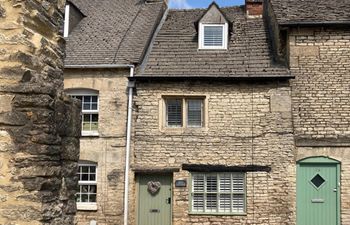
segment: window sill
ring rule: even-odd
[[[98,137],[99,135],[98,131],[82,131],[81,136],[84,137]]]
[[[201,212],[189,212],[189,215],[200,216],[247,216],[247,213],[213,213],[207,212],[209,213]]]
[[[77,203],[77,210],[84,211],[97,211],[97,204],[95,203]]]
[[[200,133],[207,132],[209,130],[208,127],[162,127],[160,131],[164,133],[177,134],[185,134]]]

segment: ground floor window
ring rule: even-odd
[[[241,214],[245,213],[246,205],[246,190],[245,173],[192,173],[191,204],[191,212],[194,213],[223,214]]]
[[[78,186],[78,190],[76,195],[77,207],[79,209],[95,209],[96,207],[97,197],[97,181],[96,177],[97,171],[97,166],[98,165],[90,163],[92,164],[83,163],[85,164],[79,164],[78,176],[79,178]]]

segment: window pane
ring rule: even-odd
[[[88,167],[90,168],[90,173],[96,173],[96,168],[97,167],[93,166]]]
[[[220,201],[219,207],[219,211],[222,212],[230,212],[231,210],[231,194],[220,194],[219,202]]]
[[[89,185],[89,193],[93,193],[96,194],[96,192],[97,186],[95,185]]]
[[[88,202],[88,194],[82,194],[81,197],[81,202]]]
[[[217,194],[207,194],[206,197],[206,211],[211,212],[213,212],[217,211]]]
[[[232,211],[236,213],[243,213],[244,211],[244,195],[235,195],[234,193],[232,203]]]
[[[187,101],[188,105],[187,113],[188,119],[187,117],[188,126],[191,127],[201,127],[202,125],[202,105],[203,100],[199,99],[190,99]]]
[[[89,177],[90,181],[95,181],[96,179],[96,175],[94,174],[90,174],[90,179]]]
[[[89,171],[89,167],[87,166],[82,166],[80,167],[83,174],[84,173],[88,173]]]
[[[209,192],[217,192],[217,176],[215,175],[207,175],[206,188],[208,193]]]
[[[91,108],[90,103],[83,103],[83,105],[82,109],[85,110],[90,110]]]
[[[89,185],[81,185],[81,192],[84,193],[88,193],[89,187]]]
[[[223,46],[223,26],[204,26],[204,46],[210,47],[211,46]]]
[[[195,194],[197,193],[193,194],[193,211],[202,212],[204,211],[204,194]]]
[[[89,197],[89,202],[96,202],[96,194],[90,194]]]
[[[169,99],[166,101],[166,105],[167,125],[171,127],[181,127],[182,125],[182,100],[180,99]]]

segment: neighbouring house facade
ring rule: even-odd
[[[350,88],[350,9],[344,1],[318,1],[317,6],[313,0],[296,1],[288,0],[246,0],[245,6],[220,8],[215,2],[206,9],[177,10],[167,9],[167,2],[152,0],[127,2],[118,0],[100,1],[72,0],[68,6],[73,21],[66,26],[67,42],[67,54],[65,70],[65,88],[68,93],[82,101],[82,124],[80,180],[80,192],[77,196],[78,224],[173,225],[197,224],[213,225],[224,224],[313,225],[345,225],[350,223],[350,152]]]
[[[113,224],[117,225],[122,224],[124,208],[123,203],[124,196],[125,162],[128,97],[128,79],[141,60],[151,37],[167,5],[162,1],[148,1],[142,2],[136,1],[108,0],[73,0],[67,2],[66,9],[65,33],[67,44],[64,77],[64,86],[66,93],[80,100],[82,104],[82,134],[80,140],[80,157],[78,177],[79,183],[77,198],[77,219],[78,225]]]

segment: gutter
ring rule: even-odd
[[[350,26],[350,21],[332,21],[314,22],[307,22],[302,21],[298,22],[283,22],[278,24],[282,27],[296,27],[300,26],[301,27],[306,26],[304,27],[317,26]]]
[[[127,125],[127,132],[126,141],[125,162],[125,174],[124,179],[125,177],[124,184],[124,225],[128,225],[128,213],[129,203],[128,205],[129,199],[129,180],[130,160],[130,153],[131,139],[132,119],[133,94],[133,89],[135,86],[135,82],[129,80],[128,87],[128,104]],[[134,77],[134,65],[130,66],[130,78]]]
[[[81,64],[79,65],[65,65],[64,68],[67,69],[105,69],[122,68],[134,68],[134,65],[130,64],[94,64],[90,65],[86,64],[87,65]]]

